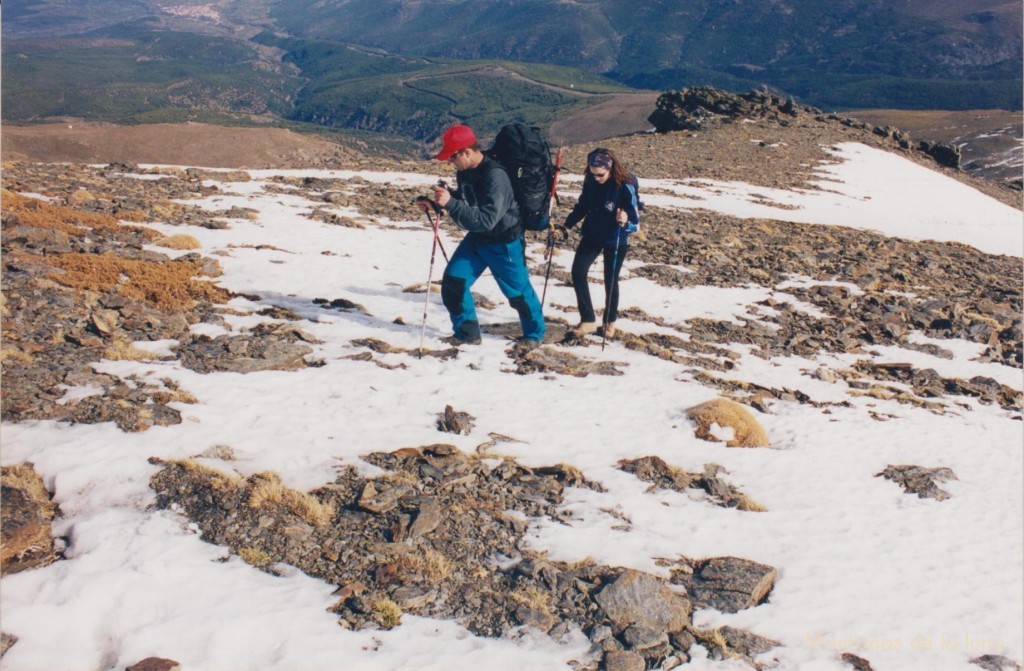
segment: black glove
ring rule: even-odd
[[[428,208],[434,211],[434,213],[439,215],[443,210],[437,203],[428,197],[420,195],[414,201],[424,212],[428,212]]]

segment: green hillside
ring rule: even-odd
[[[98,120],[119,121],[163,110],[175,109],[248,114],[288,114],[292,98],[301,84],[300,79],[261,59],[253,45],[244,41],[196,34],[121,28],[81,38],[38,40],[5,40],[3,44],[3,119],[23,120],[53,116],[77,116]]]
[[[606,101],[614,94],[708,85],[741,93],[761,86],[827,110],[870,107],[912,109],[1022,108],[1021,0],[961,0],[954,6],[902,0],[692,0],[622,0],[486,2],[479,0],[234,0],[230,3],[93,0],[10,0],[3,5],[3,120],[24,122],[63,115],[123,123],[196,120],[230,124],[271,123],[338,133],[357,132],[379,136],[399,146],[430,143],[452,122],[470,123],[485,137],[512,120],[545,125]]]
[[[958,109],[977,107],[1022,108],[1021,3],[998,0],[962,0],[958,10],[939,11],[892,0],[837,0],[825,3],[815,0],[745,0],[699,0],[683,3],[672,0],[595,0],[581,4],[539,0],[505,3],[453,0],[432,3],[397,0],[283,0],[273,6],[276,22],[294,35],[361,43],[408,55],[456,59],[496,59],[560,64],[603,74],[630,85],[664,90],[708,83],[742,91],[766,84],[817,106],[836,107],[875,104],[914,108]]]

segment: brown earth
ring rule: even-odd
[[[806,185],[811,170],[792,171],[797,154],[812,165],[830,158],[821,146],[852,140],[898,151],[892,142],[864,130],[803,116],[787,127],[771,122],[710,124],[703,132],[677,132],[657,136],[643,132],[652,126],[646,117],[653,111],[657,93],[610,96],[608,101],[552,125],[549,134],[553,145],[567,145],[566,170],[579,172],[586,152],[600,143],[616,150],[627,165],[642,177],[727,179],[783,188]],[[2,160],[49,162],[189,165],[216,168],[302,168],[395,169],[448,174],[447,167],[425,160],[396,161],[368,155],[325,139],[277,128],[237,128],[197,123],[126,126],[69,120],[58,123],[35,125],[2,125]],[[963,146],[964,161],[984,165],[987,157],[1019,149],[1019,141],[1009,132],[993,137],[987,130],[1004,129],[1013,121],[1019,130],[1019,114],[1004,111],[924,112],[862,109],[849,115],[868,123],[902,128],[915,140],[951,141],[953,137],[980,136]],[[984,180],[968,172],[944,169],[919,152],[901,151],[906,157],[941,171],[1012,206],[1021,207],[1021,193],[1005,187],[1002,172]]]
[[[125,126],[94,122],[69,121],[38,125],[2,125],[2,160],[21,160],[42,162],[171,164],[220,168],[329,167],[351,166],[360,156],[357,152],[323,139],[278,128],[237,128],[198,123]]]
[[[659,93],[626,94],[609,96],[606,101],[585,109],[565,119],[552,123],[547,131],[552,145],[569,145],[595,142],[608,138],[642,132],[651,129],[652,125],[647,118],[654,109]]]
[[[879,126],[890,125],[912,133],[915,137],[936,141],[949,141],[973,131],[984,131],[1011,125],[1019,127],[1022,121],[1021,113],[1004,110],[967,110],[961,111],[929,110],[867,109],[860,109],[840,113]]]

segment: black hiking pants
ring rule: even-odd
[[[619,296],[618,279],[628,248],[627,237],[623,236],[616,256],[614,244],[606,247],[603,243],[581,238],[573,260],[571,275],[581,321],[588,322],[596,321],[596,316],[587,281],[587,276],[590,268],[599,255],[603,254],[605,299],[607,307],[606,323],[616,322]]]

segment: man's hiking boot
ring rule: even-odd
[[[441,339],[445,343],[453,346],[468,345],[480,345],[482,342],[482,338],[478,335],[475,337],[461,337],[453,335]]]
[[[595,333],[598,329],[598,325],[596,321],[581,321],[572,331],[573,335],[580,337],[591,333]]]
[[[614,338],[617,331],[614,323],[608,323],[604,328],[604,337],[608,339]]]
[[[482,340],[479,324],[474,321],[466,321],[460,325],[459,332],[447,338],[442,339],[447,343],[456,346],[465,344],[470,345],[477,345],[481,344]]]

